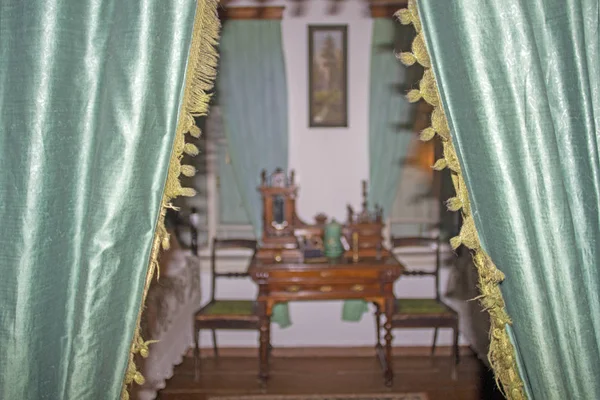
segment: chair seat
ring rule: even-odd
[[[209,303],[198,311],[196,313],[196,320],[221,320],[225,319],[240,320],[258,321],[258,317],[256,311],[256,302],[251,300],[216,300]]]
[[[455,311],[443,303],[435,299],[427,298],[402,298],[400,299],[396,299],[395,308],[394,319],[428,318],[442,318],[455,319],[458,317]]]

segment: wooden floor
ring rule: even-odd
[[[462,357],[453,380],[452,371],[452,364],[449,356],[398,356],[394,357],[395,380],[392,388],[385,387],[379,363],[374,356],[353,356],[350,348],[347,356],[317,357],[273,357],[271,364],[271,377],[265,388],[261,388],[257,380],[258,359],[251,357],[222,356],[218,359],[211,358],[203,359],[201,375],[197,381],[194,378],[193,360],[188,357],[176,368],[174,376],[167,382],[167,386],[159,394],[159,400],[203,400],[216,395],[251,394],[342,394],[402,392],[426,392],[430,400],[492,400],[501,399],[491,375],[476,357],[469,355]]]

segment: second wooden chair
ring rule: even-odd
[[[455,364],[459,362],[458,340],[459,336],[459,320],[457,312],[444,303],[441,298],[439,287],[439,275],[441,264],[441,250],[439,237],[402,237],[392,238],[392,249],[415,247],[427,248],[430,254],[435,254],[435,270],[406,270],[403,275],[408,277],[419,276],[434,278],[435,284],[435,298],[396,298],[395,310],[392,320],[392,329],[407,328],[434,328],[434,333],[431,354],[435,353],[439,328],[449,328],[453,330],[453,341],[452,354]],[[377,335],[377,345],[380,346],[380,309],[376,313]]]
[[[247,272],[218,272],[217,267],[217,253],[221,251],[245,249],[250,250],[252,258],[256,252],[257,244],[256,240],[238,239],[216,239],[212,241],[211,260],[211,294],[210,301],[196,312],[194,323],[194,334],[195,344],[194,355],[196,370],[198,369],[200,357],[199,336],[200,330],[207,329],[212,331],[213,349],[216,358],[218,355],[218,348],[216,334],[216,330],[259,330],[259,321],[255,300],[216,299],[216,286],[218,278],[243,278],[248,277]]]

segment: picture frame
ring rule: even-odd
[[[308,30],[308,72],[309,127],[348,127],[348,87],[347,72],[348,68],[347,37],[348,25],[309,25]]]

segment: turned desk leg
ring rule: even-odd
[[[381,307],[379,304],[375,303],[376,311],[375,311],[376,333],[376,349],[379,353],[382,347],[381,342]]]
[[[264,385],[269,377],[269,356],[270,334],[270,313],[268,312],[266,303],[262,302],[260,304],[261,311],[260,309],[259,344],[259,379]]]
[[[393,338],[392,333],[392,321],[394,302],[388,299],[385,304],[385,314],[386,320],[384,325],[385,337],[384,335],[385,343],[385,359],[386,363],[385,370],[385,383],[387,387],[392,386],[393,382],[393,378],[392,341]]]

